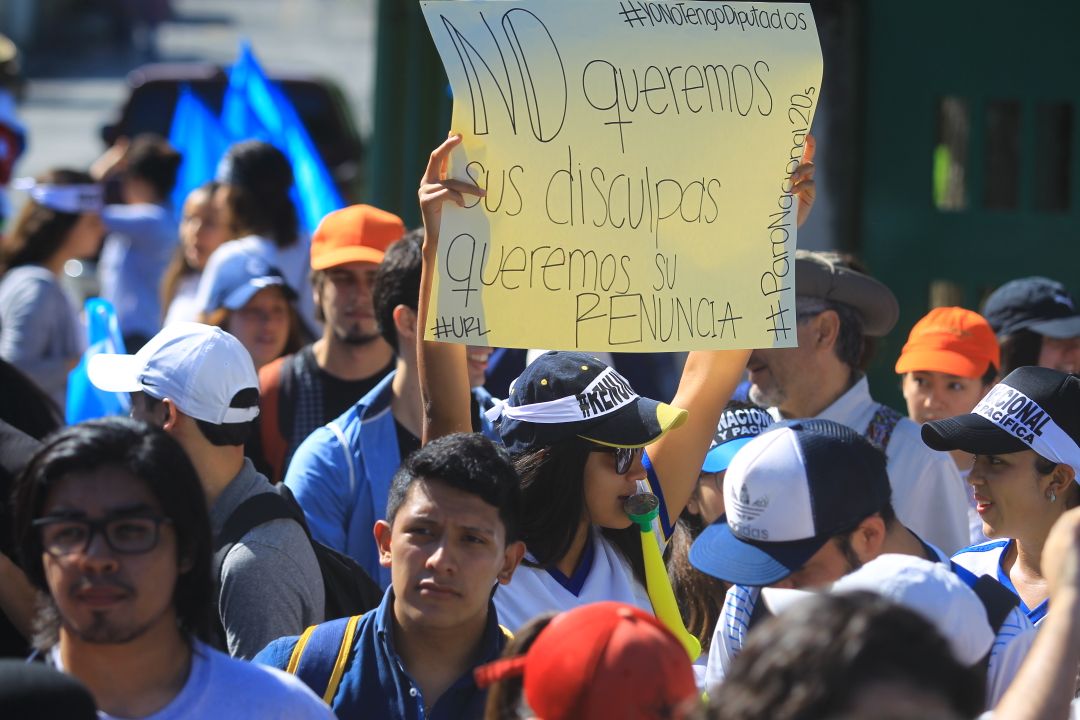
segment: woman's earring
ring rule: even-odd
[[[1047,497],[1050,503],[1055,503],[1057,498],[1056,494],[1052,488],[1048,493]]]

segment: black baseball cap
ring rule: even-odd
[[[1027,330],[1050,337],[1061,339],[1080,336],[1080,313],[1072,296],[1062,283],[1043,277],[1036,276],[1018,279],[1006,283],[993,292],[985,302],[983,314],[999,336],[1008,335],[1020,330]]]
[[[688,560],[700,571],[730,583],[756,587],[774,584],[802,568],[831,538],[853,530],[863,519],[880,512],[892,499],[884,454],[854,430],[829,420],[817,419],[777,424],[751,440],[733,458],[724,480],[725,515],[705,529],[692,545]]]
[[[1048,368],[1025,366],[1015,370],[991,389],[969,414],[926,423],[921,430],[923,441],[934,450],[961,450],[974,454],[1004,454],[1032,450],[1051,461],[1071,465],[1080,475],[1080,377]]]
[[[0,660],[0,717],[16,719],[21,718],[76,720],[96,720],[97,714],[94,701],[90,693],[78,680],[43,663],[11,659]]]
[[[637,395],[627,380],[599,359],[582,352],[550,351],[535,359],[510,386],[509,398],[487,411],[488,419],[495,423],[504,444],[512,454],[533,450],[575,436],[610,447],[643,447],[684,422],[688,412],[664,403]]]

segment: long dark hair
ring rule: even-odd
[[[522,499],[522,528],[521,537],[534,561],[526,559],[524,563],[537,567],[550,568],[568,553],[586,511],[584,484],[584,469],[591,449],[585,440],[574,437],[515,456],[514,465],[521,479]],[[645,570],[639,530],[634,524],[624,530],[602,528],[602,535],[618,548],[630,565],[636,580],[645,586]]]
[[[485,707],[484,720],[517,720],[520,716],[519,712],[523,687],[523,677],[513,676],[495,682],[489,687]],[[507,643],[500,658],[511,658],[525,655],[541,632],[545,629],[556,615],[556,612],[545,612],[534,617],[521,626]]]
[[[1000,375],[1004,377],[1017,368],[1024,366],[1037,366],[1041,350],[1043,336],[1031,330],[1022,329],[1006,335],[999,336],[1001,366]]]
[[[667,571],[685,628],[699,640],[703,652],[708,652],[716,625],[722,610],[725,595],[729,586],[722,581],[699,571],[690,564],[688,556],[691,545],[704,529],[705,523],[699,515],[684,510],[676,524],[673,534],[668,544]]]
[[[179,290],[180,284],[184,278],[202,272],[189,265],[182,242],[175,250],[171,259],[162,276],[160,287],[162,321],[167,314],[169,309]],[[217,182],[210,180],[189,193],[188,197],[195,193],[204,193],[207,198],[206,202],[212,202],[214,193],[218,186]]]
[[[270,144],[261,141],[249,140],[232,145],[221,163],[227,172],[219,173],[218,182],[229,187],[228,203],[233,237],[255,234],[270,238],[279,249],[289,247],[297,243],[299,221],[296,209],[290,197],[293,175],[290,163],[282,152]]]
[[[45,263],[63,247],[69,233],[79,220],[81,214],[63,212],[49,208],[30,199],[25,204],[16,219],[11,231],[0,245],[0,274],[12,268],[24,265]],[[73,185],[92,184],[93,180],[87,173],[68,169],[55,169],[37,177],[35,181],[42,184],[61,185]]]
[[[42,560],[42,546],[32,521],[40,516],[51,489],[69,474],[90,472],[105,467],[122,468],[141,481],[157,500],[164,515],[170,519],[176,534],[177,560],[190,563],[190,570],[179,574],[173,596],[173,603],[181,629],[190,636],[208,640],[213,594],[211,575],[211,532],[205,496],[194,467],[179,443],[162,430],[145,423],[122,417],[110,417],[65,428],[48,438],[17,481],[13,495],[14,526],[21,564],[33,584],[48,593]]]

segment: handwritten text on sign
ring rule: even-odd
[[[490,0],[486,2],[423,2],[424,13],[454,90],[453,130],[465,138],[451,159],[450,174],[486,189],[485,197],[470,197],[467,208],[445,207],[429,338],[494,346],[639,351],[731,347],[775,347],[795,345],[794,262],[797,206],[788,177],[798,164],[817,103],[822,67],[814,19],[807,4],[692,3],[633,0]]]

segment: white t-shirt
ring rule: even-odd
[[[619,549],[606,539],[598,527],[591,526],[588,540],[577,568],[572,577],[567,577],[557,570],[534,567],[522,563],[516,570],[510,583],[499,586],[494,598],[500,623],[512,632],[516,632],[525,622],[544,612],[560,612],[591,603],[603,601],[623,602],[654,613],[647,588],[634,577],[632,568]],[[667,519],[667,508],[661,484],[646,453],[641,457],[648,478],[639,482],[639,491],[649,491],[658,496],[660,511],[652,525],[653,533],[662,553],[671,532]]]
[[[760,589],[735,585],[729,589],[712,639],[705,679],[707,689],[714,687],[722,682],[745,643],[751,617],[760,599]],[[987,708],[996,705],[1014,678],[1035,637],[1035,629],[1022,610],[1018,606],[1009,613],[996,634],[989,658],[986,692]],[[941,550],[927,543],[937,556],[939,562],[948,563],[949,559]]]
[[[197,303],[197,292],[200,278],[200,274],[190,274],[181,278],[177,286],[176,293],[166,312],[163,323],[163,327],[176,322],[198,322],[201,310]]]
[[[560,612],[590,603],[602,601],[617,601],[630,604],[649,612],[653,612],[646,588],[634,578],[630,565],[617,548],[608,541],[596,527],[592,527],[583,558],[573,576],[568,578],[557,570],[520,565],[509,584],[500,586],[494,597],[500,623],[512,632],[537,615],[549,611]]]
[[[235,659],[196,641],[193,647],[191,671],[182,689],[168,705],[142,720],[189,720],[193,718],[212,718],[219,720],[258,718],[262,720],[334,720],[333,712],[301,680],[280,670]],[[63,671],[58,648],[54,648],[49,657],[57,668]],[[103,720],[111,720],[115,717],[99,710],[98,716]]]
[[[1018,594],[1009,576],[1002,567],[1002,558],[1014,541],[1010,539],[997,539],[974,545],[959,551],[952,558],[953,562],[978,576],[987,575],[997,580],[1019,598]],[[1020,599],[1020,608],[1034,625],[1038,626],[1045,617],[1048,606],[1048,599],[1031,609]]]

